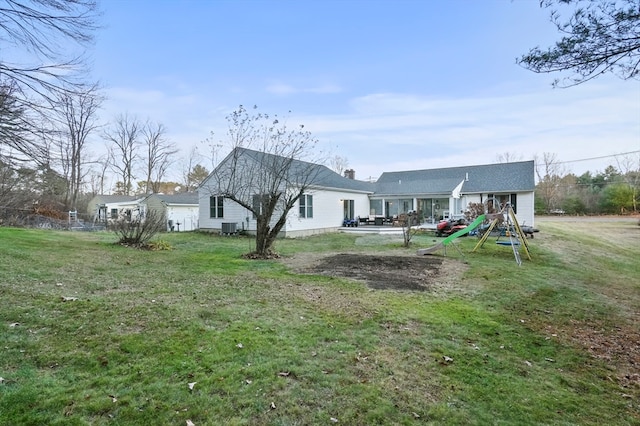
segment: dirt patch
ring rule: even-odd
[[[464,271],[464,264],[441,257],[430,256],[387,255],[352,253],[343,253],[320,257],[311,260],[307,257],[302,258],[298,256],[289,259],[285,262],[299,272],[354,279],[364,282],[369,288],[379,290],[420,291],[433,291],[452,286],[458,281],[459,274]]]

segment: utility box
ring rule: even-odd
[[[237,224],[235,223],[222,223],[221,230],[221,234],[229,235],[238,233],[237,232]]]

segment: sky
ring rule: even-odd
[[[361,180],[375,179],[383,172],[497,163],[502,155],[517,160],[530,160],[550,153],[571,173],[598,172],[629,157],[621,154],[633,151],[636,163],[640,158],[640,82],[605,75],[582,85],[564,89],[552,89],[552,80],[569,74],[536,74],[519,66],[515,60],[535,46],[550,47],[560,36],[537,0],[459,0],[437,1],[405,0],[384,1],[376,0],[102,0],[102,27],[96,34],[96,43],[91,47],[92,77],[102,83],[107,98],[100,119],[107,122],[124,113],[165,125],[168,138],[180,148],[179,158],[186,158],[194,146],[202,156],[202,164],[209,168],[228,152],[226,116],[240,105],[257,107],[261,112],[286,118],[288,125],[304,125],[319,141],[319,149],[331,156],[343,157]],[[183,160],[178,160],[172,172],[177,180]],[[104,141],[94,140],[94,150],[104,149]]]

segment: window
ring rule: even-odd
[[[354,200],[343,200],[343,215],[345,219],[347,219],[351,220],[355,219],[355,211]]]
[[[223,203],[224,197],[220,196],[210,196],[210,218],[223,218],[224,211],[223,207]]]
[[[299,212],[300,218],[313,218],[313,196],[308,194],[304,194],[300,197],[299,204]]]
[[[493,205],[493,199],[498,201],[499,205],[494,207],[497,209],[503,209],[508,202],[512,208],[514,213],[517,213],[517,194],[513,193],[511,194],[488,194],[488,199],[490,210]]]
[[[111,211],[111,218],[115,218],[114,219],[118,217],[118,209],[116,208],[112,208]]]

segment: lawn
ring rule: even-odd
[[[434,236],[415,235],[411,249],[401,248],[403,238],[337,234],[276,242],[281,259],[268,261],[247,260],[241,256],[252,249],[252,240],[191,233],[160,234],[173,250],[141,251],[116,245],[113,233],[82,233],[0,228],[0,425],[282,425],[337,424],[355,425],[402,424],[484,425],[489,424],[640,425],[640,280],[638,276],[640,229],[636,219],[591,221],[558,218],[538,221],[539,232],[530,243],[532,259],[518,267],[509,248],[488,242],[473,254],[476,238],[460,238],[457,250],[426,257],[415,256],[415,249],[433,245]],[[401,268],[394,272],[422,282],[420,290],[386,290],[315,267],[336,254],[374,256],[386,259],[425,259],[421,270]]]

